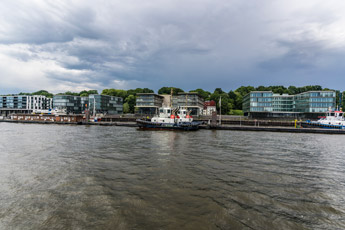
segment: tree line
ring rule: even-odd
[[[287,87],[281,86],[260,86],[256,87],[252,86],[241,86],[235,90],[231,90],[227,92],[222,90],[221,88],[217,88],[212,92],[207,91],[200,88],[188,91],[191,92],[196,92],[206,101],[212,100],[216,102],[218,112],[220,108],[219,102],[221,97],[221,114],[238,115],[242,115],[242,103],[243,97],[252,91],[271,91],[276,94],[287,94],[292,95],[302,93],[308,91],[321,91],[332,90],[327,88],[323,88],[318,85],[312,85],[310,86],[305,86],[301,87],[291,86]],[[154,93],[154,90],[146,88],[139,88],[127,90],[118,89],[109,89],[105,89],[100,93],[103,95],[122,97],[124,102],[123,107],[124,113],[135,113],[136,98],[138,93]],[[173,87],[163,87],[158,90],[158,94],[171,94],[176,95],[180,92],[186,92],[182,89]],[[68,91],[64,93],[58,93],[57,95],[87,96],[91,94],[98,94],[98,90],[84,90],[78,93]],[[44,90],[42,90],[32,93],[20,93],[20,95],[43,95],[51,98],[54,95]],[[337,104],[339,101],[339,91],[337,91]],[[342,101],[343,109],[345,106],[345,100]]]

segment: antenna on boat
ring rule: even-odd
[[[172,102],[173,92],[173,88],[171,87],[170,101],[170,108],[172,108]]]
[[[187,107],[188,99],[187,100],[188,95],[186,93],[185,100],[186,98],[185,103],[186,108]]]

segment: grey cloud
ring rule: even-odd
[[[70,2],[66,1],[9,1],[3,0],[0,5],[0,43],[6,46],[21,44],[28,44],[22,52],[17,50],[5,54],[16,58],[25,64],[33,60],[50,60],[65,70],[57,73],[54,69],[44,71],[46,77],[62,84],[98,84],[104,87],[115,87],[114,81],[128,82],[125,87],[147,87],[156,89],[165,85],[174,85],[185,89],[202,88],[212,90],[216,87],[232,89],[241,85],[262,84],[273,82],[280,84],[289,84],[285,77],[293,74],[296,84],[313,84],[321,81],[321,76],[317,79],[310,78],[308,74],[320,72],[336,73],[331,68],[343,51],[337,56],[324,42],[321,38],[310,39],[316,34],[307,27],[306,22],[318,23],[320,31],[327,28],[339,19],[331,16],[323,23],[326,13],[322,9],[314,10],[317,5],[313,4],[309,15],[298,12],[282,1],[274,4],[268,0],[257,2],[245,2],[238,0],[191,0],[187,1],[177,0],[160,1],[156,0],[143,1],[103,1],[97,4],[93,1]],[[80,75],[68,75],[70,71],[80,71]],[[296,0],[289,5],[299,5]],[[278,3],[279,8],[271,7]]]
[[[277,41],[278,45],[287,50],[285,54],[277,58],[266,60],[258,65],[261,67],[270,71],[284,71],[304,69],[308,69],[317,68],[318,59],[324,55],[324,51],[323,44],[319,42],[310,41],[294,42],[281,41]]]

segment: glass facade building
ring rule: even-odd
[[[52,99],[50,98],[46,98],[45,96],[37,95],[18,95],[14,96],[0,96],[0,108],[5,109],[18,109],[39,110],[46,110],[51,109],[52,105]]]
[[[142,114],[153,115],[158,114],[159,108],[165,106],[174,108],[181,107],[191,111],[191,115],[201,115],[203,111],[204,105],[204,101],[202,97],[197,93],[192,92],[188,93],[181,92],[173,96],[169,95],[160,95],[152,93],[140,93],[135,96],[137,96],[136,101],[136,105],[137,113]]]
[[[243,98],[243,111],[245,115],[251,115],[260,113],[265,114],[269,117],[280,116],[295,116],[295,118],[298,114],[315,113],[326,113],[329,109],[334,110],[336,106],[336,92],[332,91],[310,91],[302,93],[296,95],[278,94],[274,94],[270,91],[252,91]]]
[[[38,95],[16,95],[12,96],[0,96],[0,106],[1,114],[7,116],[8,114],[17,113],[29,113],[37,111],[48,110],[52,108],[52,99],[44,96]]]
[[[273,112],[294,112],[294,96],[286,94],[281,95],[279,94],[273,94],[272,99],[272,106]]]
[[[111,115],[116,114],[122,114],[123,110],[123,99],[119,97],[110,96],[104,95],[98,95],[94,94],[87,97],[74,96],[70,95],[55,95],[53,99],[53,104],[54,108],[68,114],[80,114],[85,112],[88,108],[92,114],[94,110],[98,114],[107,114]]]
[[[56,109],[63,112],[63,113],[70,114],[81,114],[82,110],[81,101],[81,97],[77,96],[67,95],[55,95],[53,98],[53,105],[54,109]]]
[[[256,91],[249,94],[247,94],[243,99],[243,111],[260,112],[272,112],[273,110],[272,104],[273,98],[273,94],[272,92],[262,91]]]
[[[151,93],[138,93],[136,96],[136,107],[137,113],[141,114],[145,114],[150,115],[158,114],[158,109],[163,106],[163,101],[164,97],[157,94]]]
[[[0,108],[3,109],[29,109],[29,105],[28,103],[29,99],[27,98],[30,96],[0,96]]]
[[[203,110],[204,106],[204,100],[199,94],[194,92],[186,93],[181,92],[177,94],[179,95],[173,96],[172,97],[172,107],[174,108],[181,107],[188,110],[188,111],[192,111],[191,114],[192,115],[202,115]]]
[[[336,93],[332,91],[309,91],[311,92],[307,92],[299,94],[295,96],[295,112],[314,113],[322,113],[326,112],[330,109],[335,111],[336,103]]]
[[[81,97],[81,108],[82,112],[88,109],[89,109],[89,97]]]
[[[94,95],[89,95],[89,107],[90,111],[95,111],[97,115],[98,114],[109,114],[107,115],[122,114],[123,112],[123,99],[120,97],[92,94]]]

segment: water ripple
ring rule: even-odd
[[[0,229],[345,229],[345,161],[343,136],[255,132],[215,131],[201,130],[193,133],[140,131],[133,128],[115,127],[39,125],[9,124],[2,123],[0,129]]]

